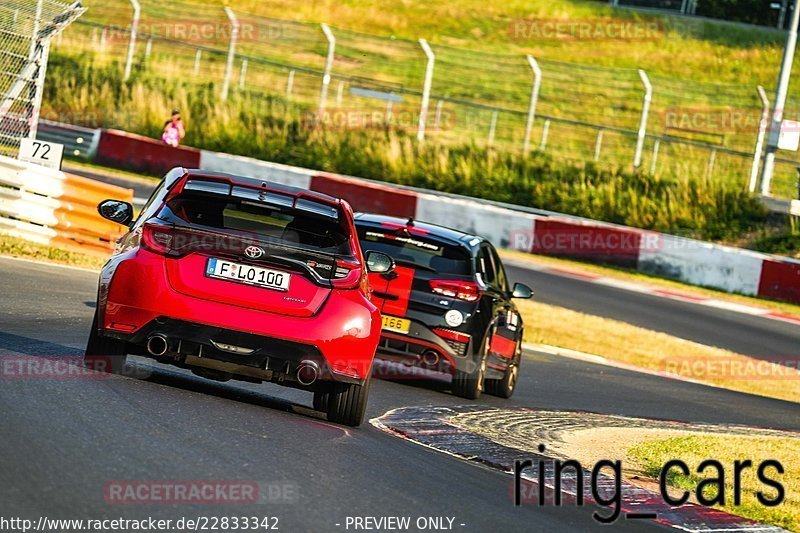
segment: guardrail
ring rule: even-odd
[[[97,150],[96,161],[101,164],[133,171],[139,171],[154,175],[162,175],[172,168],[179,166],[190,168],[198,168],[200,160],[200,150],[189,147],[172,147],[161,141],[119,130],[102,130]]]
[[[73,157],[89,160],[94,159],[97,151],[101,133],[101,128],[94,129],[46,120],[40,120],[38,124],[37,134],[37,138],[44,141],[49,142],[59,143],[64,145],[64,154]]]
[[[0,156],[0,232],[16,236],[42,244],[77,249],[99,255],[107,255],[114,248],[116,240],[124,233],[124,227],[101,218],[95,206],[102,200],[112,198],[132,202],[134,191],[16,160],[5,156]]]

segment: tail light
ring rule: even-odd
[[[462,357],[466,354],[467,346],[471,339],[470,335],[449,329],[443,328],[433,328],[434,333],[445,340],[446,344],[453,350],[455,354]]]
[[[439,336],[445,339],[450,340],[457,342],[464,343],[468,343],[471,339],[470,335],[453,330],[444,328],[433,328],[433,332]]]
[[[142,226],[141,243],[142,247],[153,253],[173,257],[182,257],[196,251],[205,250],[223,249],[229,251],[235,246],[242,247],[241,243],[235,243],[231,242],[223,236],[217,236],[185,229],[178,229],[149,222]]]
[[[469,302],[474,302],[481,298],[481,290],[475,282],[454,280],[430,280],[429,283],[433,293],[444,296],[458,299]]]
[[[332,284],[335,288],[344,289],[353,289],[364,285],[366,277],[362,265],[356,261],[351,261],[340,259],[336,259],[334,274],[332,280]]]

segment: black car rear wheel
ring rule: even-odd
[[[369,379],[362,385],[336,383],[328,392],[314,392],[314,405],[315,409],[326,411],[328,420],[335,423],[339,423],[351,426],[357,426],[362,423],[364,416],[368,397],[370,380]]]
[[[456,370],[453,376],[452,385],[452,392],[457,396],[467,399],[474,400],[480,398],[484,385],[484,380],[486,365],[486,355],[482,349],[478,364],[475,370],[471,373]]]
[[[507,399],[513,395],[519,374],[519,368],[518,364],[513,364],[504,371],[503,379],[496,380],[485,380],[485,389],[488,394]]]
[[[84,360],[84,366],[95,371],[103,373],[123,374],[125,370],[127,358],[126,351],[127,346],[125,342],[120,340],[102,336],[98,334],[98,317],[96,311],[93,320],[89,337],[85,351]]]

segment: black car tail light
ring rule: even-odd
[[[482,293],[476,282],[471,281],[451,280],[430,280],[429,284],[433,293],[470,302],[474,302],[480,299]]]
[[[471,339],[470,335],[453,330],[444,328],[433,328],[432,331],[437,335],[443,339],[458,356],[464,356],[466,353],[466,349]]]

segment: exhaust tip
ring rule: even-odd
[[[439,363],[440,359],[439,355],[436,351],[428,350],[423,353],[422,358],[422,362],[427,366],[431,367],[435,366]]]
[[[319,368],[316,362],[308,360],[300,362],[296,374],[296,378],[299,383],[305,386],[308,386],[314,383],[318,378],[320,373]]]
[[[156,334],[149,337],[147,343],[146,347],[148,351],[151,355],[158,356],[162,356],[166,354],[168,350],[168,340],[164,335],[160,334]]]

